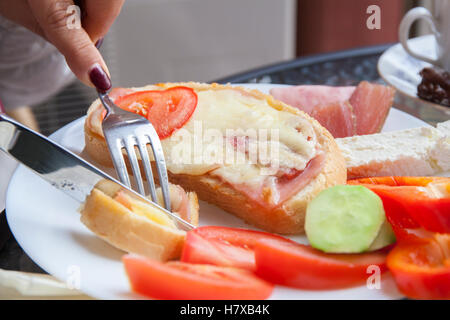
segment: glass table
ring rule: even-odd
[[[267,83],[296,85],[303,84],[341,86],[348,86],[355,85],[364,80],[371,82],[381,83],[386,84],[378,73],[377,66],[378,60],[382,53],[394,44],[381,45],[349,50],[298,58],[294,60],[280,63],[248,71],[217,80],[218,83]],[[445,121],[450,119],[450,108],[444,111],[432,107],[428,104],[419,99],[412,98],[397,92],[394,103],[395,107],[427,122],[433,125],[439,122]]]
[[[320,84],[338,86],[355,85],[364,80],[383,83],[377,71],[377,63],[380,55],[393,44],[384,45],[304,57],[244,72],[224,78],[215,80],[212,82],[225,83],[272,83],[297,85],[302,84]],[[0,268],[5,269],[32,272],[43,272],[23,251],[13,237],[6,223],[5,215],[3,212],[0,216]],[[411,114],[431,124],[448,120],[450,116],[441,111],[427,106],[411,98],[397,94],[395,101],[395,107]]]

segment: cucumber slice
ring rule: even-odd
[[[380,229],[377,236],[370,246],[371,247],[367,250],[369,251],[373,251],[378,250],[392,244],[396,241],[396,238],[393,230],[390,224],[387,220],[385,220]]]
[[[327,189],[323,191],[315,198],[310,202],[307,208],[305,227],[306,234],[312,247],[330,253],[360,253],[368,250],[378,234],[382,225],[386,219],[381,199],[372,191],[362,186],[352,185],[339,185]]]

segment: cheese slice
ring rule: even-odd
[[[430,127],[422,127],[398,131],[336,139],[336,141],[345,158],[348,172],[348,179],[353,178],[377,176],[424,176],[447,175],[450,173],[450,121],[438,124],[436,128]]]
[[[175,229],[176,229],[175,223],[167,215],[159,210],[155,207],[141,201],[133,198],[127,195],[125,191],[119,191],[117,195],[113,199],[117,201],[126,207],[134,213],[141,216],[151,220],[160,225]]]

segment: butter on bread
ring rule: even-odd
[[[171,151],[173,147],[170,142],[163,140],[162,144],[165,153],[170,181],[181,186],[185,189],[195,191],[200,199],[213,204],[237,216],[251,224],[267,231],[285,234],[296,234],[304,232],[304,222],[307,204],[321,191],[328,187],[346,182],[345,162],[332,135],[315,120],[305,113],[256,90],[252,90],[227,85],[196,83],[168,83],[130,89],[134,91],[153,90],[162,90],[177,86],[191,87],[198,95],[198,105],[192,117],[182,129],[191,130],[195,125],[193,120],[200,119],[204,126],[224,131],[228,126],[232,128],[275,128],[279,129],[283,147],[280,152],[280,162],[291,163],[297,170],[306,170],[308,165],[319,151],[323,158],[323,162],[318,173],[298,192],[276,206],[266,206],[256,203],[245,192],[234,187],[241,182],[256,190],[262,179],[255,168],[250,165],[244,164],[240,167],[233,165],[217,165],[203,166],[194,164],[184,165],[176,165],[171,160]],[[99,129],[101,120],[99,116],[100,104],[96,99],[89,109],[85,125],[86,150],[93,159],[106,166],[112,166],[104,137]],[[271,201],[277,196],[263,188],[261,194]]]
[[[439,175],[446,176],[450,175],[450,120],[445,122],[437,124],[436,128],[432,127],[422,127],[405,130],[335,139],[346,160],[348,179],[378,176],[435,176]]]
[[[130,194],[130,202],[136,201],[136,207],[140,210],[135,212],[114,198],[121,190],[120,186],[110,181],[105,180],[99,182],[88,197],[80,209],[82,223],[98,236],[115,247],[124,251],[137,254],[161,261],[179,258],[185,239],[186,232],[178,229],[173,221],[157,207],[136,199]],[[187,196],[189,200],[191,223],[198,221],[198,202],[195,194],[189,192]],[[170,196],[177,197],[172,191]]]

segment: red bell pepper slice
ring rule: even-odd
[[[429,231],[443,233],[450,233],[450,178],[440,177],[374,177],[347,181],[350,184],[361,184],[378,194],[382,200],[387,218],[399,238],[404,238],[405,234],[405,229],[413,229],[422,228]]]
[[[387,265],[393,276],[400,291],[408,297],[418,299],[450,299],[450,234],[435,234],[431,237],[427,238],[421,238],[421,242],[402,242],[396,245],[394,249],[388,254],[387,261]]]

